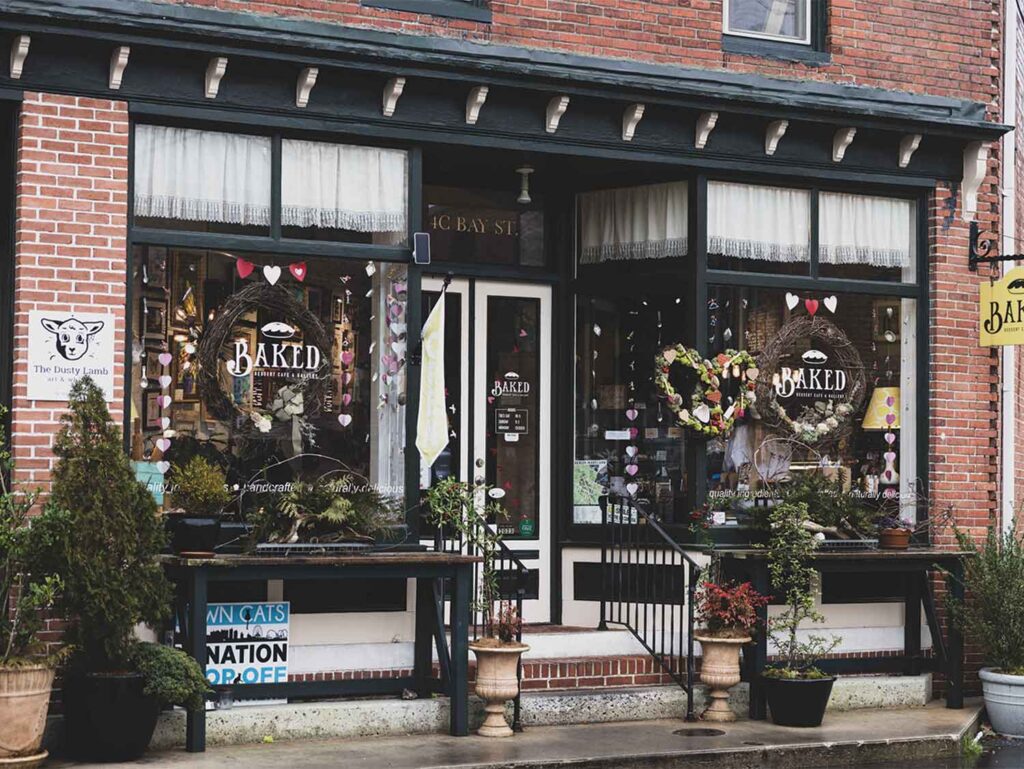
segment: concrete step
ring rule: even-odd
[[[445,733],[448,727],[449,703],[445,697],[426,699],[365,698],[313,703],[237,706],[226,710],[212,710],[207,713],[207,740],[210,747],[259,743],[269,736],[276,741]],[[527,692],[522,696],[522,723],[528,727],[683,718],[686,712],[686,694],[679,686],[655,686]],[[925,707],[931,697],[931,675],[909,677],[859,676],[838,679],[829,706],[831,712],[870,708]],[[176,710],[163,713],[152,743],[154,750],[184,746],[184,711]],[[734,688],[729,703],[741,718],[745,715],[748,699],[745,683]],[[483,717],[482,702],[471,696],[471,725],[479,724]],[[705,690],[699,686],[695,692],[695,708],[698,713],[705,707]]]

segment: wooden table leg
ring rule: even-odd
[[[963,635],[951,619],[947,618],[948,631],[947,636],[947,652],[948,656],[947,675],[947,689],[946,704],[947,708],[958,709],[963,707],[964,691],[963,646]],[[964,575],[963,560],[956,558],[950,563],[947,584],[952,600],[962,601],[964,597]]]
[[[908,572],[903,575],[904,583],[904,600],[905,608],[904,631],[904,674],[914,676],[921,674],[921,619],[923,587],[923,581],[926,577],[926,572]]]
[[[432,691],[430,683],[432,666],[432,653],[436,610],[434,600],[433,579],[421,577],[416,580],[416,587],[414,661],[414,674],[417,695],[421,698],[428,698]]]
[[[188,652],[205,671],[206,655],[207,576],[204,568],[192,568],[187,570],[189,583],[188,596]],[[206,712],[204,707],[194,711],[187,711],[186,720],[186,751],[191,752],[204,752],[206,745]]]
[[[452,586],[450,625],[451,629],[451,660],[450,731],[453,736],[468,736],[468,643],[472,565],[464,564],[456,567],[456,573]]]

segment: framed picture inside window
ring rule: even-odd
[[[141,308],[141,323],[144,339],[161,340],[166,339],[168,324],[167,310],[168,306],[166,300],[148,297],[143,297]]]
[[[148,391],[144,393],[143,404],[143,412],[142,417],[144,430],[149,431],[161,429],[161,419],[164,414],[159,402],[160,393],[157,389],[156,391]]]
[[[162,247],[149,247],[146,252],[144,284],[147,288],[165,290],[167,286],[167,264],[168,258],[167,249]]]

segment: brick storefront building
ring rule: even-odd
[[[902,515],[920,521],[953,504],[957,524],[978,533],[1009,523],[1023,475],[1012,442],[1021,424],[1016,355],[978,346],[978,286],[1002,267],[968,270],[969,220],[1013,250],[1024,230],[1012,214],[1024,156],[1005,135],[1022,108],[1015,14],[1000,1],[838,0],[418,0],[131,2],[124,0],[0,0],[0,27],[12,61],[0,90],[6,243],[0,292],[1,395],[9,405],[18,480],[46,487],[52,460],[50,444],[65,405],[33,371],[54,356],[36,325],[44,316],[103,324],[90,338],[99,361],[110,361],[107,398],[141,476],[194,451],[218,453],[242,490],[263,466],[316,451],[404,494],[414,532],[419,489],[450,473],[504,487],[512,513],[503,531],[532,573],[525,616],[531,624],[593,628],[599,618],[601,513],[578,485],[589,480],[644,502],[673,533],[685,539],[691,512],[714,492],[755,492],[773,463],[786,475],[823,463],[858,486],[926,495],[928,505],[906,505]],[[656,348],[679,342],[711,355],[733,347],[761,354],[785,324],[808,315],[827,319],[856,350],[865,381],[849,437],[826,451],[780,455],[759,420],[747,420],[733,436],[701,441],[669,422],[648,375]],[[200,384],[203,336],[232,295],[259,282],[281,283],[335,340],[335,373],[322,414],[308,414],[320,438],[280,437],[252,453],[239,450],[279,392],[272,376],[223,377],[227,411]],[[399,652],[410,622],[405,593],[384,587],[364,602],[304,588],[256,583],[219,598],[292,600],[297,645],[310,648],[293,675],[385,675],[409,666]],[[845,659],[879,656],[903,645],[902,608],[889,584],[845,579],[822,584],[828,625],[843,632]],[[420,468],[414,446],[419,387],[418,328],[450,275],[446,375],[449,445],[434,469]],[[588,655],[542,643],[527,673],[529,687],[641,684],[665,678],[631,646],[597,643]],[[272,319],[254,305],[231,330],[238,344],[255,345]],[[878,388],[896,389],[894,429],[869,423],[869,403]],[[415,232],[431,234],[431,264],[410,262]],[[743,512],[716,520],[716,537],[743,529]],[[362,629],[332,628],[331,618],[356,612]],[[929,535],[940,546],[953,541],[947,528]]]

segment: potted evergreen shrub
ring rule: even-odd
[[[44,611],[52,606],[61,585],[58,575],[45,573],[34,564],[34,556],[39,544],[39,530],[29,527],[30,514],[38,499],[38,492],[13,488],[10,480],[13,466],[2,426],[4,409],[0,407],[0,605],[8,610],[0,613],[0,766],[35,767],[45,759],[47,752],[40,749],[55,670],[60,653],[51,654],[35,635],[41,629]]]
[[[738,584],[707,580],[698,587],[696,606],[696,619],[699,627],[694,637],[702,644],[701,680],[709,689],[710,704],[701,717],[705,720],[723,722],[735,721],[736,717],[728,705],[729,689],[741,681],[739,658],[741,646],[750,643],[759,622],[757,610],[767,604],[768,598],[759,594],[749,582]]]
[[[1000,534],[990,528],[985,543],[980,546],[963,531],[955,531],[960,547],[968,554],[965,560],[966,600],[950,600],[951,616],[964,633],[980,647],[987,665],[980,672],[987,715],[994,730],[1007,737],[1024,738],[1024,591],[1024,542],[1012,532]]]
[[[171,497],[176,508],[167,514],[171,529],[172,548],[176,554],[192,557],[213,557],[219,538],[222,513],[231,499],[224,472],[202,456],[194,455],[183,465],[175,465],[171,474]]]
[[[34,562],[45,572],[59,575],[63,585],[56,606],[69,621],[66,637],[73,650],[65,676],[63,696],[67,750],[75,758],[104,761],[129,760],[139,757],[149,743],[162,705],[200,706],[208,686],[198,665],[181,651],[138,642],[134,629],[141,623],[157,628],[170,614],[170,586],[155,558],[166,541],[153,497],[135,478],[122,446],[121,431],[111,421],[102,392],[88,376],[75,383],[69,395],[69,412],[63,416],[54,447],[57,462],[52,477],[51,513],[32,523],[42,542]]]
[[[477,595],[472,608],[482,614],[483,637],[475,639],[470,646],[477,659],[475,692],[485,701],[486,717],[477,734],[489,737],[510,737],[514,733],[505,720],[505,703],[519,694],[518,668],[521,656],[530,648],[517,640],[521,620],[513,606],[500,600],[499,577],[495,562],[502,538],[486,522],[488,516],[499,517],[505,513],[500,505],[493,501],[488,489],[482,484],[475,487],[448,477],[435,485],[426,493],[430,522],[437,527],[460,535],[483,560]]]
[[[813,634],[802,641],[798,634],[801,624],[822,622],[824,618],[816,611],[813,590],[817,575],[811,561],[816,544],[813,535],[803,526],[808,514],[806,504],[781,503],[772,508],[770,515],[770,537],[767,549],[767,558],[773,594],[782,600],[787,609],[769,621],[769,633],[777,648],[778,663],[765,669],[763,679],[772,720],[778,725],[808,727],[820,726],[835,679],[816,667],[815,662],[832,651],[841,642],[838,636],[827,637]]]

